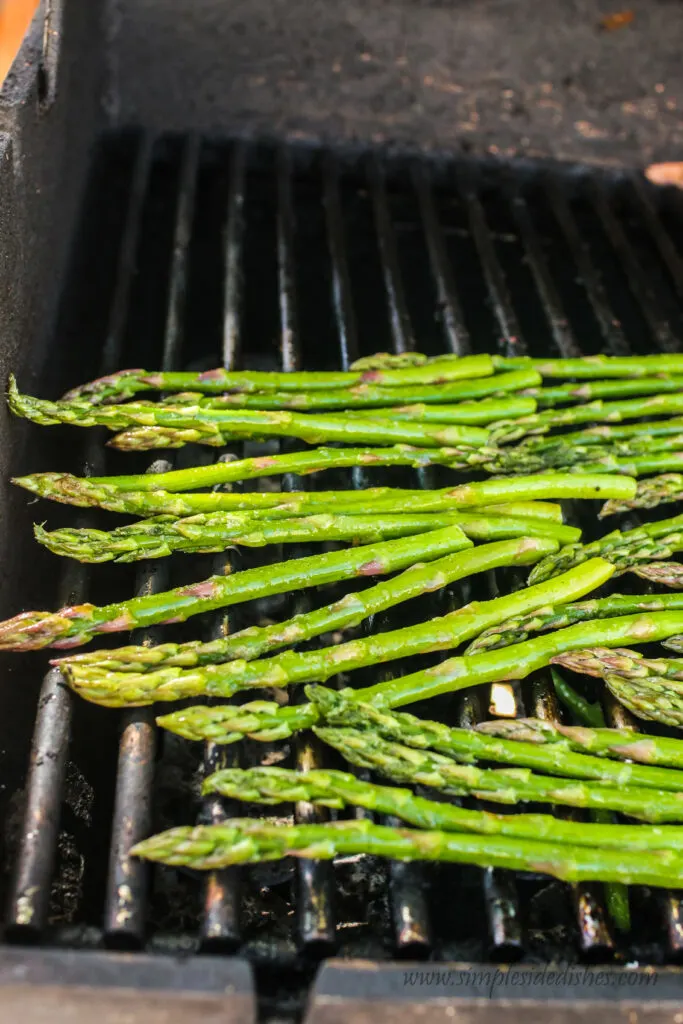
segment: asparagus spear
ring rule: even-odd
[[[570,383],[543,388],[525,387],[524,394],[535,399],[541,409],[550,408],[563,403],[599,399],[683,392],[683,376],[656,376],[654,377],[637,377],[622,379],[592,380],[588,382]]]
[[[490,376],[493,372],[492,358],[487,355],[476,355],[451,360],[435,369],[426,363],[374,369],[369,373],[362,368],[349,372],[280,372],[246,371],[236,372],[218,368],[199,373],[181,372],[151,372],[140,369],[124,370],[93,381],[69,391],[64,397],[67,401],[87,398],[90,402],[120,401],[142,391],[184,392],[189,390],[212,394],[228,391],[241,392],[283,390],[290,391],[351,387],[368,383],[385,386],[396,386],[412,384],[440,384],[446,381]]]
[[[602,377],[622,377],[629,378],[654,374],[683,374],[683,355],[663,353],[658,355],[618,357],[601,355],[564,359],[532,359],[528,357],[509,357],[492,356],[493,368],[498,372],[510,372],[531,367],[545,378],[564,378],[587,379]]]
[[[201,870],[280,859],[289,855],[318,859],[331,859],[339,855],[369,854],[404,861],[418,860],[462,863],[545,873],[565,881],[612,880],[663,887],[676,886],[683,868],[683,858],[671,850],[651,851],[645,858],[638,852],[617,852],[600,848],[595,849],[504,837],[474,836],[434,831],[395,828],[375,824],[367,820],[329,822],[322,824],[283,826],[250,819],[238,819],[220,825],[179,827],[159,834],[137,844],[132,850],[133,855],[154,861]]]
[[[597,781],[583,781],[535,775],[529,770],[520,768],[486,769],[456,763],[448,757],[383,739],[371,730],[333,727],[317,727],[313,730],[323,741],[340,752],[347,761],[361,768],[374,771],[400,784],[425,785],[452,796],[472,796],[494,802],[513,804],[530,801],[585,808],[595,808],[618,811],[640,820],[656,823],[683,821],[683,800],[680,792],[660,791],[645,787],[622,787]]]
[[[683,514],[623,532],[617,530],[596,541],[586,544],[575,543],[566,546],[558,552],[550,554],[546,559],[535,567],[530,576],[530,582],[540,582],[590,557],[602,556],[614,564],[618,575],[639,565],[670,557],[674,552],[683,549]]]
[[[354,699],[343,692],[337,692],[321,686],[308,686],[306,692],[317,706],[322,717],[328,725],[365,729],[383,738],[422,750],[435,751],[459,762],[470,764],[485,761],[538,770],[542,773],[583,780],[604,782],[616,786],[634,786],[683,793],[683,771],[640,764],[629,764],[574,751],[566,744],[555,743],[545,744],[524,741],[517,735],[513,740],[482,730],[450,727],[438,722],[424,720],[403,712],[393,711]]]
[[[203,706],[189,709],[157,719],[160,724],[190,739],[210,738],[229,743],[248,735],[261,739],[285,738],[300,729],[307,728],[318,720],[318,712],[313,704],[282,708],[268,702],[253,702],[240,708],[227,706],[208,708]],[[596,559],[544,584],[520,590],[512,594],[486,602],[476,602],[460,610],[457,614],[460,624],[459,643],[476,635],[486,626],[505,619],[515,612],[519,614],[542,606],[548,601],[568,601],[584,595],[607,580],[614,571],[604,560]],[[374,687],[357,691],[360,700],[366,700],[368,691],[374,695]]]
[[[668,416],[683,413],[683,394],[662,394],[645,397],[612,402],[597,401],[564,409],[551,409],[514,420],[491,424],[489,442],[495,444],[508,444],[530,434],[544,434],[557,427],[594,422],[620,422],[627,419],[643,419],[649,416]]]
[[[77,559],[82,562],[127,562],[166,556],[174,552],[203,553],[222,551],[232,544],[254,547],[277,543],[336,541],[351,541],[365,543],[431,531],[451,525],[458,525],[467,538],[479,540],[500,540],[523,536],[548,538],[563,543],[576,537],[579,531],[575,528],[549,521],[523,518],[484,516],[458,512],[417,515],[322,515],[274,521],[255,521],[248,517],[219,512],[176,519],[166,516],[145,520],[110,531],[64,528],[49,532],[39,525],[33,527],[36,539],[54,553]]]
[[[653,439],[665,440],[676,435],[680,435],[683,430],[683,416],[665,419],[615,425],[601,423],[580,431],[555,435],[529,436],[522,442],[525,447],[534,451],[542,450],[559,442],[570,446],[605,445],[640,443],[653,443]]]
[[[485,422],[503,417],[521,415],[517,402],[509,406],[505,395],[541,384],[541,377],[532,368],[507,374],[455,381],[416,383],[403,386],[384,386],[366,382],[347,388],[336,387],[328,389],[267,391],[231,393],[207,397],[196,391],[184,391],[179,395],[170,395],[166,400],[167,404],[194,403],[204,408],[247,408],[276,411],[286,409],[305,411],[317,410],[376,409],[419,403],[450,407],[449,422],[460,423]],[[487,396],[499,396],[499,400],[491,402],[490,411],[482,410],[483,419],[464,405]],[[535,409],[527,409],[526,413],[533,413]],[[463,408],[458,412],[458,407],[462,402]],[[527,405],[530,399],[524,398]]]
[[[636,481],[607,474],[581,474],[549,473],[490,480],[430,491],[393,488],[376,488],[359,491],[275,492],[170,493],[162,490],[121,491],[115,487],[63,474],[40,474],[15,481],[35,493],[67,503],[86,506],[94,505],[112,511],[141,515],[191,515],[202,512],[266,511],[266,518],[290,518],[305,514],[335,512],[346,514],[391,513],[454,511],[459,508],[551,498],[589,499],[606,497],[629,498],[636,492]]]
[[[677,633],[683,628],[683,612],[671,612],[640,616],[630,616],[582,624],[502,650],[471,656],[451,658],[429,669],[346,693],[350,698],[391,708],[450,693],[478,684],[509,679],[520,679],[551,663],[554,658],[567,651],[580,649],[599,643],[605,646],[617,646],[621,643],[656,641]],[[309,704],[275,710],[269,706],[251,704],[240,707],[195,707],[160,717],[157,721],[163,727],[191,739],[211,739],[218,742],[233,742],[245,735],[255,739],[283,738],[315,724],[319,718],[319,712]]]
[[[349,773],[333,770],[294,771],[282,768],[264,767],[245,770],[227,769],[212,774],[202,783],[203,794],[217,793],[232,799],[271,805],[304,800],[335,809],[361,807],[376,813],[394,816],[417,828],[502,836],[622,850],[683,849],[683,828],[676,826],[619,825],[607,827],[562,820],[546,814],[496,814],[423,798],[409,790],[363,781]]]
[[[56,660],[52,663],[64,668],[67,664],[86,664],[98,666],[100,670],[145,672],[162,666],[187,668],[237,659],[250,660],[281,647],[297,644],[324,633],[357,625],[370,616],[425,593],[429,593],[470,575],[503,566],[530,564],[555,546],[553,541],[517,539],[468,548],[424,564],[414,564],[397,576],[360,591],[346,594],[342,599],[320,609],[298,614],[284,622],[260,627],[254,626],[205,643],[194,641],[182,644],[170,643],[154,646],[136,645],[110,650],[95,650]]]
[[[162,403],[127,403],[122,405],[98,406],[85,402],[51,402],[20,394],[12,376],[9,383],[8,400],[12,413],[43,425],[63,423],[81,427],[104,426],[113,431],[133,427],[127,434],[139,440],[138,449],[147,447],[146,430],[151,437],[167,438],[166,447],[179,447],[190,441],[222,447],[227,436],[248,437],[292,437],[311,443],[331,441],[391,444],[398,442],[438,447],[460,442],[475,444],[487,442],[488,432],[477,427],[430,425],[411,422],[392,422],[347,418],[340,414],[314,415],[286,412],[263,412],[255,410],[225,410],[186,405],[168,406]],[[110,444],[120,446],[116,437]]]
[[[599,757],[607,757],[638,762],[647,765],[657,765],[679,769],[683,768],[683,741],[674,738],[643,734],[635,730],[596,727],[568,726],[558,722],[529,718],[525,719],[501,719],[484,722],[474,727],[480,732],[512,741],[519,741],[529,744],[558,744],[576,752],[592,754]]]
[[[136,627],[179,622],[197,614],[257,598],[356,577],[375,576],[402,569],[419,561],[428,561],[470,546],[470,542],[458,527],[450,526],[431,533],[300,558],[224,576],[213,576],[203,581],[160,593],[100,607],[89,604],[66,607],[55,613],[28,611],[0,623],[0,650],[32,650],[50,646],[65,648],[79,646],[98,634],[123,631]]]
[[[505,372],[532,368],[544,378],[560,378],[589,379],[603,377],[628,378],[658,374],[670,374],[683,373],[683,355],[663,353],[649,356],[614,357],[602,355],[554,359],[534,359],[526,356],[514,357],[492,356],[492,363],[496,372]],[[412,352],[399,354],[379,353],[358,360],[351,364],[351,370],[370,369],[384,370],[416,366],[433,366],[459,359],[450,353],[429,357],[421,353]]]
[[[555,604],[540,608],[530,614],[500,622],[483,631],[466,649],[466,654],[476,654],[520,643],[528,639],[532,634],[560,629],[581,622],[634,613],[673,610],[683,610],[683,595],[674,593],[661,595],[611,595],[604,598],[569,604]]]
[[[683,662],[675,659],[644,659],[636,652],[624,648],[609,652],[598,646],[578,651],[570,659],[567,655],[554,660],[575,671],[602,678],[615,697],[638,717],[676,727],[683,726]]]
[[[530,415],[537,411],[537,403],[534,398],[515,394],[510,395],[506,393],[505,397],[463,401],[455,405],[443,404],[428,404],[424,402],[399,405],[390,404],[385,407],[361,409],[361,416],[373,418],[385,418],[482,426],[501,418],[512,418]],[[353,416],[359,414],[352,407],[347,414]]]
[[[605,502],[599,513],[599,518],[639,508],[653,508],[661,504],[680,500],[683,496],[683,474],[674,473],[657,476],[638,482],[635,495],[631,498],[623,499],[611,499]]]

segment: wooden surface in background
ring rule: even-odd
[[[38,5],[38,0],[0,0],[0,83],[3,81],[14,59],[34,13]]]

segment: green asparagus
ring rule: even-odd
[[[210,738],[229,743],[241,739],[243,735],[253,735],[258,739],[283,738],[316,722],[319,716],[316,708],[312,704],[281,708],[268,702],[253,702],[240,709],[228,706],[191,708],[159,719],[160,724],[190,739]],[[613,567],[602,560],[596,559],[540,586],[523,589],[511,594],[485,602],[474,602],[457,613],[462,624],[458,642],[469,639],[488,626],[506,619],[512,614],[520,614],[542,606],[547,602],[568,601],[582,596],[604,583],[613,574]],[[368,692],[375,693],[372,688],[356,691],[360,700],[365,700]],[[679,631],[673,628],[670,635]]]
[[[480,732],[512,741],[519,741],[529,744],[557,744],[580,753],[589,753],[599,757],[607,757],[638,762],[647,765],[656,765],[681,769],[683,765],[683,740],[667,737],[643,734],[632,729],[622,729],[570,726],[557,722],[529,718],[525,719],[500,719],[484,722],[474,727]]]
[[[446,756],[383,739],[371,730],[335,727],[315,727],[314,731],[318,737],[341,753],[348,762],[364,769],[377,772],[399,784],[420,785],[435,788],[450,796],[468,796],[511,805],[523,802],[537,802],[584,808],[596,808],[621,812],[639,820],[658,823],[683,821],[683,796],[682,792],[660,791],[647,787],[623,787],[598,781],[584,781],[537,775],[524,768],[483,769],[470,765],[459,764]]]
[[[598,646],[556,656],[553,661],[574,671],[602,678],[609,689],[618,700],[638,717],[676,727],[683,726],[683,660],[673,659],[646,659],[637,652],[626,649],[607,650]]]
[[[86,398],[92,402],[120,401],[142,391],[184,392],[189,390],[212,394],[229,391],[240,392],[283,390],[290,391],[353,387],[367,383],[386,386],[397,386],[413,384],[441,384],[446,381],[490,376],[493,372],[493,361],[487,354],[450,360],[436,369],[425,363],[375,369],[371,367],[344,372],[277,372],[249,371],[235,372],[219,368],[199,373],[177,372],[151,372],[141,369],[123,370],[71,390],[63,397],[68,401]]]
[[[520,643],[528,639],[532,634],[560,629],[580,622],[636,613],[672,610],[683,610],[683,595],[674,593],[659,595],[615,595],[573,604],[557,604],[538,609],[529,615],[509,619],[483,631],[466,649],[466,654],[477,654],[487,650],[493,650]]]
[[[674,562],[656,562],[651,564],[638,566],[633,571],[635,574],[649,582],[668,587],[675,590],[683,590],[683,567],[680,563]]]
[[[226,437],[292,437],[311,443],[331,441],[391,444],[399,442],[438,447],[460,442],[474,444],[487,443],[488,432],[478,427],[430,425],[406,421],[393,422],[347,418],[342,414],[307,415],[299,413],[212,409],[186,405],[167,406],[162,403],[128,403],[121,405],[93,405],[87,402],[52,402],[21,394],[11,376],[8,394],[9,407],[14,414],[42,425],[67,424],[83,427],[104,426],[113,431],[139,427],[139,436],[133,428],[127,434],[138,439],[132,446],[142,450],[151,446],[179,447],[190,441],[216,446],[225,445]],[[145,430],[153,438],[158,431],[160,438],[166,437],[166,444],[147,444]],[[120,448],[117,435],[109,444]]]
[[[661,504],[679,501],[683,496],[683,474],[675,473],[670,473],[639,481],[634,496],[626,499],[610,499],[604,504],[599,513],[599,518],[639,508],[654,508]]]
[[[663,887],[677,886],[683,868],[683,859],[673,850],[651,851],[644,858],[640,853],[554,844],[531,839],[523,840],[508,837],[474,836],[434,831],[394,828],[363,821],[342,821],[290,826],[275,825],[258,820],[238,819],[218,825],[178,827],[144,840],[132,848],[132,854],[149,860],[200,870],[209,870],[236,864],[255,863],[295,856],[311,859],[331,859],[339,855],[369,854],[404,861],[420,860],[462,863],[544,873],[565,881],[612,880]]]
[[[503,566],[519,566],[532,563],[555,546],[553,541],[538,539],[533,541],[519,540],[503,541],[462,550],[427,563],[412,565],[399,575],[357,592],[349,593],[334,603],[313,611],[301,613],[283,622],[265,626],[252,626],[233,634],[206,642],[168,643],[154,646],[136,645],[110,650],[89,651],[53,661],[56,666],[64,667],[69,663],[95,665],[104,671],[146,672],[163,666],[188,668],[238,659],[251,660],[278,648],[297,644],[325,633],[355,626],[370,616],[425,593],[431,593],[470,575]]]
[[[335,512],[346,515],[376,513],[418,513],[453,511],[458,508],[524,501],[571,498],[578,500],[604,497],[627,498],[636,492],[636,480],[605,474],[586,474],[578,477],[569,473],[550,473],[488,480],[430,491],[393,488],[374,488],[365,490],[270,492],[171,493],[161,490],[122,491],[117,488],[64,474],[39,474],[14,481],[35,493],[64,502],[84,506],[94,505],[112,511],[145,516],[168,515],[179,516],[221,511],[229,512],[246,511],[254,513],[264,510],[265,518],[292,518],[299,515]]]
[[[267,767],[244,770],[227,769],[211,774],[201,787],[204,794],[217,793],[225,797],[246,802],[273,805],[289,802],[307,801],[337,810],[350,806],[397,817],[417,828],[502,836],[622,850],[683,849],[683,829],[679,826],[618,825],[607,827],[559,819],[547,814],[502,814],[470,809],[417,796],[410,790],[363,781],[349,773],[333,770],[292,771],[288,769]]]
[[[64,608],[55,613],[28,611],[0,623],[0,650],[32,650],[52,646],[63,648],[79,646],[98,634],[123,631],[138,627],[179,622],[197,614],[257,598],[351,578],[380,575],[406,568],[418,561],[429,561],[472,545],[458,527],[450,526],[431,533],[300,558],[224,576],[213,576],[200,582],[106,606],[83,604]]]
[[[49,532],[39,525],[33,527],[36,539],[54,553],[86,562],[126,562],[163,557],[175,552],[194,553],[220,552],[232,545],[258,547],[278,543],[341,541],[368,543],[390,538],[429,532],[455,524],[472,540],[500,540],[523,536],[549,538],[563,544],[581,534],[577,529],[550,521],[524,518],[484,516],[459,512],[418,515],[321,515],[274,521],[256,521],[248,516],[217,512],[177,519],[167,516],[144,520],[108,532],[86,528],[64,528]]]
[[[395,386],[382,386],[368,381],[346,388],[336,387],[328,389],[235,392],[208,397],[200,393],[201,389],[183,391],[178,395],[172,394],[165,400],[169,405],[195,404],[205,408],[246,408],[277,411],[289,409],[301,411],[338,411],[350,409],[378,409],[417,404],[446,406],[451,409],[447,422],[460,423],[486,422],[504,417],[521,415],[518,403],[509,404],[506,395],[537,386],[542,380],[532,368],[505,374],[468,379],[445,380],[437,384],[433,381]],[[499,400],[490,402],[490,411],[482,410],[480,415],[466,406],[488,396],[497,396]],[[536,411],[528,408],[528,402],[536,404],[534,400],[524,396],[527,415]],[[642,390],[639,394],[650,393]]]
[[[649,416],[668,416],[683,413],[683,394],[663,394],[606,403],[600,400],[582,405],[578,405],[563,409],[552,409],[539,412],[531,416],[490,424],[489,444],[507,444],[529,435],[545,434],[551,429],[575,424],[607,422],[612,423],[630,419],[643,419]]]
[[[589,557],[603,557],[615,565],[617,576],[640,565],[646,565],[654,561],[668,558],[675,552],[683,549],[683,514],[675,517],[648,524],[625,532],[617,530],[589,544],[573,543],[550,555],[533,569],[529,582],[540,582],[577,564]]]
[[[683,771],[640,764],[629,764],[574,751],[566,744],[542,744],[524,741],[519,738],[509,739],[488,732],[484,729],[452,728],[438,722],[424,720],[403,712],[397,712],[360,701],[341,691],[334,691],[321,686],[308,686],[306,692],[316,705],[323,720],[329,725],[365,729],[382,737],[416,749],[434,751],[462,763],[492,762],[537,770],[541,773],[591,781],[600,781],[616,786],[634,786],[683,793]]]

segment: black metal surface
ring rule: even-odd
[[[652,348],[683,337],[676,306],[683,238],[683,213],[678,197],[635,186],[629,176],[611,176],[595,185],[590,175],[495,166],[366,161],[315,148],[283,150],[253,143],[213,144],[194,137],[156,139],[123,136],[106,144],[128,155],[112,165],[112,175],[125,174],[128,219],[115,237],[101,236],[74,260],[81,287],[59,322],[70,338],[93,294],[81,268],[102,251],[111,270],[109,318],[87,342],[101,351],[103,372],[119,365],[345,367],[356,357],[382,348],[550,354]],[[198,779],[221,765],[287,759],[303,768],[329,763],[328,754],[303,737],[287,745],[197,749],[170,738],[159,744],[150,711],[120,715],[73,702],[50,672],[38,708],[25,814],[11,860],[16,871],[6,923],[10,940],[242,953],[254,962],[271,1013],[297,1017],[316,961],[334,951],[378,961],[402,957],[476,961],[629,961],[658,964],[681,957],[680,897],[633,892],[633,932],[611,936],[600,887],[563,887],[544,878],[453,867],[378,864],[366,858],[337,866],[312,862],[216,873],[203,880],[168,868],[148,873],[127,856],[132,842],[150,829],[193,820],[216,821],[251,810],[198,797]],[[85,879],[74,904],[64,904],[62,833],[70,823],[64,770],[72,762],[96,795],[92,823],[74,833]],[[265,615],[284,617],[296,609],[287,599],[178,627],[179,639],[236,629]],[[218,572],[227,560],[178,557],[157,564],[157,576],[144,571],[137,585],[156,588]],[[287,488],[416,481],[409,471],[356,472],[281,482]],[[117,565],[78,584],[91,600],[134,591],[135,573]],[[520,585],[508,573],[455,587],[448,600],[461,602]],[[477,697],[442,702],[433,713],[472,721],[486,713],[490,696],[486,687]],[[377,629],[443,612],[444,598],[437,595],[370,625]],[[520,710],[557,714],[545,677],[529,697],[518,695]],[[277,557],[269,551],[240,553],[232,567]],[[452,478],[445,471],[418,475],[424,487]],[[107,457],[107,469],[133,466],[134,457]],[[104,177],[94,202],[105,203],[114,183]],[[331,600],[327,590],[302,597],[312,606]],[[208,460],[211,456],[198,450],[179,453],[179,460]],[[317,810],[301,805],[294,810],[299,820],[320,816]],[[102,444],[95,441],[86,461],[95,468]],[[63,594],[77,586],[66,574]],[[629,288],[637,269],[640,286]]]

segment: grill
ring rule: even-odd
[[[235,142],[221,145],[193,135],[157,138],[131,133],[108,136],[97,154],[57,329],[61,338],[81,336],[79,378],[123,365],[344,368],[356,357],[378,349],[438,351],[567,354],[673,348],[683,335],[675,298],[683,286],[683,216],[678,196],[654,194],[632,175],[387,157],[379,152]],[[23,814],[10,852],[14,867],[6,924],[8,941],[62,947],[243,955],[254,965],[264,1012],[297,1017],[320,959],[335,954],[381,961],[396,958],[493,962],[530,961],[669,963],[683,954],[680,894],[633,893],[634,928],[627,938],[611,935],[600,886],[565,886],[544,878],[471,868],[384,864],[363,858],[338,864],[303,862],[213,873],[205,882],[171,869],[148,869],[127,855],[133,843],[159,825],[245,813],[216,799],[197,801],[200,774],[230,764],[290,759],[302,766],[334,763],[312,742],[199,749],[155,730],[153,709],[121,715],[73,701],[52,670],[41,683]],[[162,589],[224,569],[226,557],[178,557],[134,573],[68,567],[59,584],[60,601]],[[472,581],[406,611],[414,617],[442,613],[446,606],[522,584],[507,572]],[[515,691],[518,712],[550,717],[558,711],[543,673]],[[203,628],[215,635],[257,615],[292,612],[288,598],[212,617]],[[488,694],[441,701],[438,713],[463,724],[483,717]],[[103,457],[102,437],[94,436],[85,452],[85,467],[97,473],[133,462],[129,456]],[[410,482],[412,471],[347,472],[347,486]],[[229,554],[234,569],[268,558],[262,551]],[[176,464],[210,458],[197,449],[179,454]],[[421,486],[437,486],[439,473],[418,472]],[[294,812],[301,820],[319,812],[300,804]],[[396,615],[370,625],[379,630],[396,625]],[[201,623],[181,626],[182,636],[196,636]],[[283,488],[301,487],[303,482],[286,478]],[[614,722],[625,713],[609,707]]]
[[[362,75],[339,92],[328,83],[325,130],[310,131],[318,106],[295,117],[296,73],[276,69],[289,63],[304,75],[307,53],[281,54],[262,30],[256,1],[230,13],[231,62],[241,66],[236,39],[243,37],[247,63],[276,71],[251,84],[282,104],[271,116],[223,109],[217,95],[237,89],[208,40],[213,0],[200,0],[185,32],[187,54],[167,30],[162,2],[125,3],[77,5],[51,0],[37,26],[0,98],[0,371],[16,370],[25,389],[54,397],[73,384],[124,367],[283,369],[344,369],[360,356],[383,350],[547,356],[677,350],[683,339],[683,201],[674,190],[654,190],[630,166],[676,143],[675,104],[659,122],[640,111],[614,128],[624,166],[592,169],[585,161],[614,161],[587,130],[568,144],[568,125],[592,108],[578,86],[558,109],[556,135],[544,126],[542,104],[527,110],[534,146],[525,141],[507,100],[466,146],[449,131],[450,110],[431,101],[392,122],[392,93],[383,86],[349,130],[335,104],[366,102]],[[324,1024],[459,1016],[475,1024],[528,1017],[570,1022],[600,1013],[607,1021],[678,1021],[683,961],[683,894],[630,890],[632,928],[627,936],[612,931],[601,885],[568,886],[539,875],[350,858],[335,863],[298,861],[214,872],[205,878],[132,860],[128,852],[138,839],[169,825],[247,815],[249,807],[199,795],[201,778],[220,767],[264,763],[337,767],[335,756],[309,739],[199,748],[155,728],[153,708],[120,714],[73,700],[44,656],[5,658],[0,696],[3,942],[0,946],[0,993],[9,1020],[169,1024],[187,1020]],[[0,501],[0,610],[110,601],[308,552],[301,546],[169,559],[137,569],[62,564],[32,542],[25,496],[16,491]],[[67,427],[44,431],[4,419],[0,463],[3,476],[53,468],[96,474],[182,467],[217,457],[197,447],[156,462],[105,450],[101,432],[89,432],[84,446]],[[174,627],[174,640],[218,636],[264,617],[282,617],[335,599],[349,584],[245,605]],[[392,628],[524,585],[523,578],[507,570],[476,577],[366,623],[370,631]],[[448,470],[339,471],[247,483],[242,487],[439,486],[450,482]],[[457,725],[487,717],[490,691],[482,689],[417,709]],[[513,687],[516,713],[555,718],[558,710],[545,672]],[[551,59],[559,77],[574,43],[602,52],[565,13]],[[643,26],[643,49],[668,66],[659,6]],[[416,659],[352,675],[363,686],[430,662]],[[415,4],[436,41],[442,24],[439,4]],[[485,153],[492,137],[510,154],[536,151],[536,159],[494,159]],[[373,73],[373,58],[354,39],[338,43]],[[169,59],[145,80],[150,38]],[[333,6],[320,3],[315,31],[335,32]],[[264,454],[278,445],[248,443],[219,456]],[[49,525],[74,524],[74,510],[50,506]],[[604,709],[611,724],[634,724],[611,700]],[[470,83],[456,106],[476,110],[477,87]],[[323,813],[303,803],[292,812],[302,822]],[[654,73],[637,58],[632,67],[641,83]],[[152,629],[134,640],[153,643],[167,634]],[[367,22],[366,39],[393,44]],[[520,61],[538,44],[531,38],[515,50]],[[593,109],[596,132],[614,123]],[[612,50],[605,91],[619,70]],[[312,93],[320,83],[319,62],[309,73]],[[112,522],[91,512],[81,525]],[[393,145],[385,144],[388,124],[397,126]],[[177,65],[179,83],[164,78]]]

